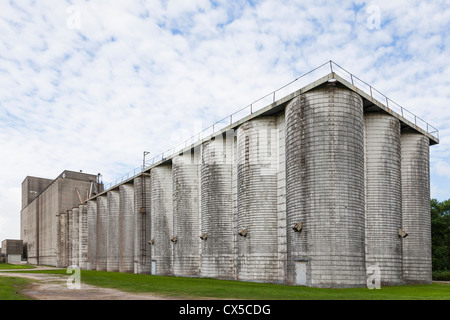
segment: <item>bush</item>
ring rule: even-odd
[[[446,270],[448,271],[434,271],[433,274],[433,280],[438,281],[450,281],[450,271]]]

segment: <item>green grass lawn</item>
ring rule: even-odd
[[[436,300],[450,300],[450,285],[444,284],[393,286],[370,290],[366,288],[338,289],[326,289],[245,282],[199,278],[171,277],[96,271],[81,270],[81,282],[102,287],[114,288],[125,291],[141,293],[153,293],[159,295],[175,296],[186,298],[200,298],[204,297],[215,298],[263,300],[295,300],[299,299],[330,300],[414,300],[420,299],[425,300],[429,299]],[[64,274],[68,275],[65,270],[26,271],[31,272]]]
[[[31,280],[22,278],[14,277],[6,277],[0,276],[0,300],[30,300],[26,296],[20,293],[20,291],[26,288],[31,282]]]
[[[30,269],[35,268],[34,266],[25,264],[17,264],[0,263],[0,270],[13,269]]]

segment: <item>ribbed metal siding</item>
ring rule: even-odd
[[[288,235],[289,269],[288,280],[293,281],[293,265],[299,258],[308,262],[308,285],[319,287],[365,286],[364,211],[364,132],[362,98],[353,92],[333,86],[324,88],[312,90],[302,95],[290,105],[286,114],[286,164],[287,186],[287,229]],[[293,223],[302,222],[303,226],[301,233],[293,231]]]
[[[431,238],[430,192],[429,151],[429,142],[428,138],[420,134],[412,133],[402,133],[401,138],[402,160],[402,221],[404,231],[408,233],[407,237],[403,239],[403,274],[405,282],[420,283],[431,283],[432,279]]]
[[[241,125],[237,131],[237,146],[238,150],[237,181],[238,220],[237,225],[239,232],[246,228],[247,234],[238,238],[238,279],[245,280],[267,282],[278,281],[278,260],[277,203],[277,125],[275,117],[265,117],[252,120]]]
[[[131,184],[124,184],[119,187],[120,198],[119,201],[120,206],[119,209],[119,224],[120,228],[119,231],[120,241],[119,270],[121,272],[134,273],[134,245],[135,223],[134,193],[134,186]]]
[[[97,197],[97,240],[96,249],[97,253],[96,262],[96,271],[106,271],[107,267],[107,244],[108,216],[107,195]]]
[[[88,249],[87,257],[88,261],[87,270],[96,270],[97,258],[97,200],[92,200],[87,202],[87,214],[88,242],[88,246],[87,251]]]
[[[151,201],[152,223],[152,238],[153,244],[151,245],[152,251],[152,260],[156,264],[155,269],[155,274],[160,275],[173,275],[173,246],[170,240],[173,235],[173,217],[172,168],[170,164],[168,165],[162,165],[152,168],[150,172],[151,182]]]
[[[199,166],[199,156],[198,151],[192,154],[188,153],[174,157],[172,161],[173,187],[173,204],[174,234],[177,238],[177,241],[173,243],[173,262],[174,274],[178,276],[198,276],[200,272],[200,221]]]
[[[120,253],[119,249],[120,245],[119,216],[119,191],[113,190],[107,193],[108,216],[107,223],[107,271],[115,272],[119,272],[119,257]]]
[[[365,125],[365,148],[366,170],[366,266],[378,265],[381,273],[381,285],[393,285],[402,283],[402,241],[398,232],[402,225],[401,166],[400,121],[387,113],[369,113],[364,115]]]
[[[201,234],[204,238],[201,242],[202,251],[201,272],[201,276],[226,279],[234,279],[235,275],[234,232],[235,231],[233,218],[232,203],[232,157],[233,135],[226,136],[222,135],[211,141],[203,142],[202,147],[201,182]]]

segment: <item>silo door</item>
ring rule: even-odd
[[[156,274],[156,261],[154,260],[152,260],[151,265],[151,274],[154,275]]]
[[[307,284],[307,262],[305,261],[296,261],[295,264],[295,284],[298,285],[306,286]]]

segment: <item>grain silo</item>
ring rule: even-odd
[[[402,174],[402,224],[404,231],[408,234],[403,241],[403,278],[405,282],[412,283],[431,283],[432,271],[431,248],[430,191],[429,166],[429,139],[421,134],[413,132],[405,132],[401,134]]]
[[[364,115],[365,125],[366,200],[366,266],[378,265],[383,276],[381,285],[402,284],[402,239],[399,235],[399,230],[403,230],[402,224],[401,159],[400,121],[387,113],[375,112],[369,112]]]
[[[120,251],[120,242],[119,208],[119,190],[112,190],[107,193],[107,203],[108,211],[107,222],[107,257],[106,270],[118,272],[119,271]]]
[[[277,215],[277,154],[271,147],[277,143],[276,128],[276,117],[263,117],[243,123],[237,130],[237,147],[238,151],[237,166],[237,197],[238,203],[237,226],[239,235],[238,242],[237,278],[243,280],[272,282],[277,280],[278,274],[277,266],[278,250]]]
[[[107,247],[108,217],[107,193],[97,198],[97,231],[96,235],[97,239],[96,248],[96,271],[107,271]]]
[[[228,136],[224,133],[202,144],[201,183],[201,231],[199,235],[201,242],[201,276],[206,277],[230,279],[235,279],[235,260],[234,246],[235,228],[233,216],[232,189],[232,158],[234,134]]]
[[[134,246],[135,224],[134,194],[134,184],[124,184],[119,187],[119,234],[120,241],[119,246],[119,272],[134,273]]]
[[[151,239],[148,239],[152,252],[152,274],[163,275],[173,275],[173,245],[170,240],[173,235],[173,202],[172,169],[171,164],[166,164],[154,168],[150,171],[151,187],[151,201],[152,225]]]
[[[87,208],[87,204],[80,204],[79,207],[79,267],[82,269],[87,269],[88,257],[88,229]]]
[[[175,156],[172,160],[173,206],[173,235],[171,238],[173,245],[173,263],[174,275],[179,276],[199,276],[200,272],[200,221],[200,188],[199,181],[200,167],[199,148],[197,147],[191,151]]]
[[[87,202],[87,235],[88,239],[87,243],[88,247],[87,256],[87,270],[96,270],[97,258],[97,249],[96,251],[97,243],[97,200],[92,200]]]
[[[322,287],[344,287],[365,285],[364,232],[364,139],[363,106],[361,97],[353,92],[334,83],[322,88],[310,91],[297,98],[298,102],[288,105],[286,135],[287,217],[290,239],[288,249],[291,255],[290,275],[295,277],[294,283]],[[295,117],[291,122],[290,116]]]
[[[431,251],[429,169],[429,146],[439,143],[439,134],[435,128],[413,115],[361,80],[330,61],[306,75],[329,68],[330,72],[282,97],[276,91],[249,105],[245,117],[238,119],[233,115],[212,127],[206,136],[199,134],[196,141],[186,141],[182,146],[154,158],[149,166],[142,165],[142,170],[86,200],[88,247],[86,269],[103,270],[117,258],[117,253],[106,250],[108,244],[120,241],[119,271],[148,274],[219,278],[333,288],[366,286],[372,267],[378,267],[381,285],[431,282]],[[67,239],[68,213],[63,211],[58,218],[58,262],[63,266],[69,254]],[[115,210],[119,210],[120,233],[106,232],[105,227],[114,225]],[[119,209],[105,209],[106,199],[119,198]],[[81,243],[72,247],[72,251],[83,251]],[[29,215],[25,221],[27,228],[33,228]],[[81,225],[83,209],[80,205],[79,213]],[[267,104],[254,107],[262,101]]]

